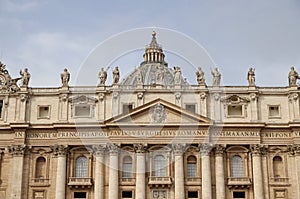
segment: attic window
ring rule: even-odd
[[[227,109],[228,116],[233,116],[231,117],[237,116],[241,116],[243,115],[243,111],[242,110],[243,106],[241,105],[229,105],[228,104]]]
[[[280,117],[280,109],[279,105],[269,105],[269,118],[276,118]]]
[[[123,104],[123,108],[122,109],[123,113],[125,113],[125,114],[130,112],[133,108],[133,104]]]
[[[38,118],[42,119],[43,118],[49,118],[50,112],[50,106],[38,106]]]
[[[83,105],[75,105],[74,110],[74,116],[77,117],[91,117],[91,106],[87,104]]]
[[[186,110],[191,112],[194,113],[196,112],[196,105],[194,104],[186,104],[185,106]]]

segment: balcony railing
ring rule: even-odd
[[[171,177],[164,177],[153,176],[149,177],[149,183],[147,183],[151,186],[169,186],[172,184],[172,180]]]
[[[69,177],[68,186],[78,188],[82,187],[80,188],[88,187],[88,189],[91,185],[92,187],[92,178],[88,177]]]
[[[126,178],[122,177],[124,178],[120,178],[120,184],[123,185],[134,185],[135,183],[135,178]]]
[[[249,188],[251,185],[251,179],[248,177],[231,177],[227,179],[229,180],[228,181],[227,183],[229,187],[243,187],[243,188],[245,187]]]
[[[49,180],[50,179],[40,178],[32,178],[30,185],[33,186],[48,186],[50,185]]]
[[[289,183],[289,179],[287,178],[280,177],[276,177],[274,178],[270,178],[270,183],[279,184],[288,184]]]
[[[201,178],[199,177],[188,177],[185,179],[185,183],[189,185],[200,185],[201,183]]]

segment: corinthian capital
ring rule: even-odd
[[[53,154],[56,156],[63,156],[67,154],[68,152],[68,146],[66,145],[54,145],[49,147],[53,150]]]
[[[217,144],[216,146],[215,144],[214,152],[215,150],[215,155],[218,156],[223,156],[223,155],[225,151],[225,147],[223,145]]]
[[[12,154],[14,156],[23,156],[25,152],[26,148],[26,145],[10,145],[8,149],[10,154]]]
[[[261,155],[263,151],[263,147],[262,146],[258,144],[253,144],[255,145],[251,145],[251,147],[250,147],[252,155],[256,156]]]
[[[137,144],[134,144],[134,149],[136,153],[145,153],[147,150],[147,144],[141,143]]]
[[[177,143],[172,145],[173,151],[175,155],[182,155],[186,149],[186,145],[184,144]]]
[[[104,155],[105,151],[106,153],[107,147],[104,143],[103,145],[94,145],[92,146],[94,155],[98,156],[103,155]]]
[[[205,143],[203,144],[199,144],[200,152],[202,156],[205,155],[209,155],[209,154],[213,147],[213,145],[209,143]]]
[[[110,143],[112,144],[108,144],[108,147],[107,145],[110,154],[118,154],[118,153],[120,149],[118,145],[114,144]]]

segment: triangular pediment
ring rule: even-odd
[[[212,120],[208,118],[188,111],[174,104],[168,102],[161,99],[157,99],[153,101],[138,107],[126,114],[121,114],[105,121],[106,125],[165,125],[177,125],[175,126],[184,125],[204,125],[204,126],[212,124]]]

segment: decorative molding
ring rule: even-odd
[[[201,100],[205,100],[207,96],[208,95],[204,92],[201,92],[200,94],[200,98]]]
[[[65,102],[68,100],[68,94],[62,94],[59,96],[59,100]]]
[[[137,98],[140,99],[142,99],[144,95],[144,93],[142,92],[138,92],[137,94]]]
[[[225,97],[221,99],[222,102],[226,104],[246,104],[250,102],[250,99],[245,97],[237,96],[239,95],[233,94],[235,95],[230,95]]]
[[[80,96],[76,96],[68,100],[74,104],[95,104],[98,100],[95,98],[84,96],[86,95],[82,95]]]

